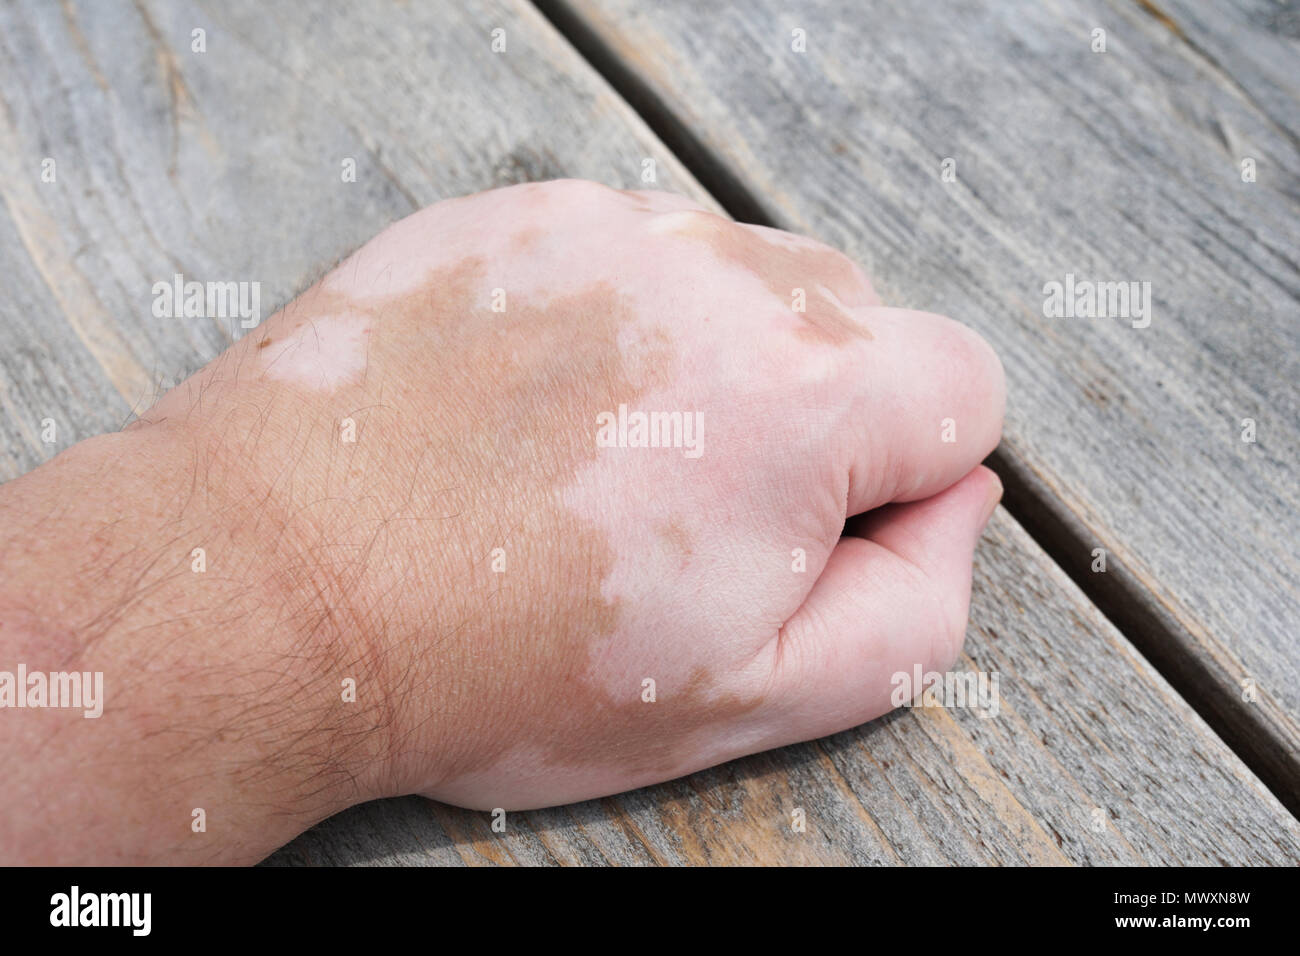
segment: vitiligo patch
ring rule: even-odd
[[[359,380],[366,370],[371,323],[369,315],[321,315],[301,322],[284,340],[269,335],[257,344],[261,363],[267,377],[308,389],[331,390]]]

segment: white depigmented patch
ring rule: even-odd
[[[715,217],[710,221],[708,211],[693,209],[684,209],[655,215],[645,227],[653,234],[670,234],[691,232],[701,228],[701,223],[709,224],[722,221]]]
[[[803,252],[832,253],[834,250],[823,243],[803,235],[769,227],[750,224],[742,226],[756,236],[771,244],[784,248],[792,252]]]
[[[272,342],[260,352],[260,361],[267,377],[301,387],[318,390],[331,390],[360,379],[366,370],[372,318],[363,315],[339,314],[319,316],[301,322],[287,338]]]

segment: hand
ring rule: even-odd
[[[77,447],[5,489],[7,499],[66,500],[72,478],[99,489],[75,511],[104,534],[109,518],[130,517],[135,537],[112,523],[111,554],[137,568],[112,593],[151,588],[112,624],[96,595],[63,604],[41,597],[41,575],[26,571],[23,626],[30,635],[53,625],[79,659],[94,658],[106,673],[106,712],[152,710],[157,691],[111,674],[124,656],[178,674],[208,703],[223,688],[215,715],[196,705],[178,708],[197,740],[186,774],[233,772],[270,788],[214,788],[245,820],[237,853],[213,838],[212,859],[254,859],[322,815],[364,798],[414,792],[470,807],[516,809],[561,803],[642,786],[759,750],[844,729],[888,711],[894,672],[947,669],[964,639],[973,546],[1001,491],[994,475],[977,465],[999,440],[1004,400],[1003,372],[993,352],[972,331],[939,316],[882,307],[865,276],[842,255],[804,238],[720,219],[679,197],[560,182],[514,187],[438,204],[392,226],[179,388],[98,451]],[[194,574],[185,563],[199,537],[221,581]],[[639,447],[641,413],[654,413],[659,447]],[[157,800],[195,800],[163,771]],[[280,828],[255,827],[259,808],[280,801]],[[840,538],[847,517],[867,513],[854,537]],[[102,470],[107,457],[134,463],[115,477]],[[339,699],[345,680],[356,681],[355,703]]]

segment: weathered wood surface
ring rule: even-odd
[[[7,294],[0,298],[0,433],[5,441],[4,478],[23,472],[73,441],[116,426],[163,387],[215,356],[238,330],[210,321],[160,320],[150,313],[152,284],[179,271],[192,278],[262,281],[264,314],[388,222],[425,202],[510,182],[571,175],[636,186],[643,157],[657,158],[660,185],[706,198],[682,167],[533,9],[521,4],[379,4],[333,8],[328,16],[294,5],[46,3],[0,5],[0,252]],[[513,817],[505,838],[491,835],[485,816],[414,799],[368,805],[326,822],[274,856],[275,862],[631,861],[902,862],[985,861],[1296,862],[1300,841],[1295,822],[1004,514],[980,551],[968,665],[1000,673],[1001,716],[937,710],[907,712],[822,742],[760,755],[671,784],[580,806]],[[808,811],[808,833],[796,836],[788,825],[796,805]],[[490,30],[507,29],[508,53],[489,53]],[[206,28],[208,52],[190,53],[190,30]],[[340,181],[342,158],[357,159],[357,183]],[[59,421],[57,442],[41,443],[40,421]],[[57,161],[56,183],[39,180],[44,157]],[[1094,831],[1098,806],[1108,822]]]
[[[1300,802],[1300,389],[1300,14],[1273,2],[971,0],[959,3],[820,2],[708,5],[686,0],[544,0],[542,7],[669,138],[730,206],[837,244],[864,263],[888,303],[948,313],[976,327],[997,346],[1007,371],[1011,396],[1002,458],[1012,503],[1030,529],[1205,712],[1295,810]],[[1090,281],[1150,281],[1153,304],[1149,328],[1118,318],[1044,318],[1044,286],[1069,274]],[[1108,551],[1106,574],[1093,573],[1094,548]],[[1106,30],[1106,52],[1092,52],[1094,27]],[[1257,422],[1257,442],[1243,442],[1243,419]],[[1242,181],[1245,159],[1255,161],[1257,182]],[[806,52],[794,52],[794,30],[805,30]],[[944,159],[955,161],[955,182],[942,179]]]

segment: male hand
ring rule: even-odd
[[[0,844],[28,862],[254,861],[321,817],[363,799],[412,792],[468,807],[520,809],[569,802],[643,786],[763,749],[842,730],[888,711],[894,673],[948,668],[964,640],[973,547],[1002,490],[980,462],[999,441],[1006,387],[997,357],[974,332],[941,316],[883,307],[864,275],[844,256],[806,238],[724,220],[679,197],[567,181],[513,187],[437,204],[390,227],[118,434],[89,440],[0,491],[0,663],[104,671],[106,707],[99,721],[35,711],[0,711],[0,746],[31,763],[0,787]],[[205,808],[206,832],[192,830],[194,807]],[[194,571],[193,548],[204,547],[206,570]],[[845,518],[869,512],[847,538]]]

